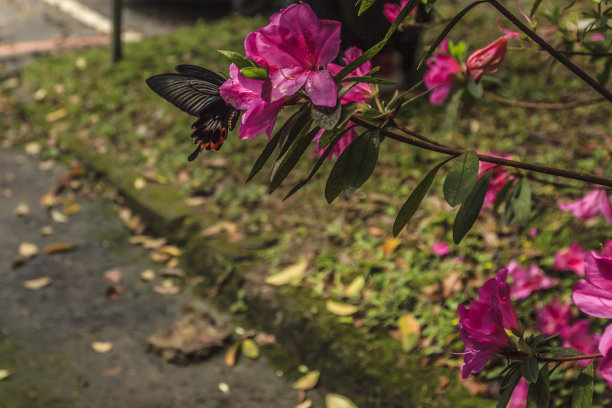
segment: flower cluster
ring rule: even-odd
[[[477,300],[471,302],[468,309],[460,303],[457,310],[459,318],[460,335],[462,340],[466,345],[464,353],[464,363],[461,368],[462,377],[466,378],[471,374],[481,371],[490,357],[508,351],[516,351],[516,346],[506,333],[506,329],[516,332],[520,332],[520,326],[510,300],[510,289],[506,281],[508,269],[501,269],[496,276],[488,279],[479,290]]]
[[[612,223],[612,206],[606,193],[603,189],[593,189],[583,198],[573,203],[567,204],[562,204],[558,207],[564,211],[572,212],[575,217],[583,219],[590,219],[596,217],[599,213],[608,221]]]
[[[407,5],[410,0],[401,0],[400,4],[394,3],[384,3],[383,10],[383,14],[386,19],[392,24],[397,18],[401,10]],[[408,15],[412,15],[416,14],[417,8],[415,7]]]

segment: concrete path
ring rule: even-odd
[[[225,366],[223,350],[208,360],[186,366],[164,363],[159,356],[146,352],[146,340],[153,332],[169,326],[183,316],[185,308],[208,309],[205,304],[186,293],[165,297],[151,290],[155,283],[140,280],[140,272],[148,268],[160,268],[151,261],[149,251],[128,242],[129,234],[118,218],[115,204],[93,197],[91,185],[61,194],[67,197],[73,196],[81,209],[62,223],[54,221],[49,211],[40,205],[40,198],[58,183],[67,170],[57,166],[41,171],[39,161],[17,150],[0,150],[0,377],[7,371],[11,375],[0,382],[1,407],[46,408],[69,407],[155,408],[189,407],[222,408],[289,408],[297,405],[297,393],[262,358],[254,362],[243,357],[233,369]],[[105,295],[111,284],[105,280],[104,272],[115,267],[121,272],[123,290],[114,301]],[[24,242],[34,244],[40,249],[38,254],[19,265],[15,265],[19,246]],[[44,246],[65,241],[76,245],[75,251],[45,255]],[[48,277],[51,284],[38,290],[28,289],[25,282]],[[91,342],[111,342],[114,348],[106,354],[92,350]],[[17,208],[24,209],[23,204],[29,206],[29,212],[21,217],[14,214]],[[52,235],[42,236],[42,227],[52,227]],[[220,382],[230,386],[227,394],[219,389]]]

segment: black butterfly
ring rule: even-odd
[[[151,77],[146,80],[149,87],[159,95],[190,115],[196,116],[196,120],[192,125],[194,143],[198,145],[195,151],[187,159],[192,162],[202,150],[218,150],[226,139],[229,131],[233,130],[241,113],[224,102],[219,93],[219,88],[225,81],[221,76],[207,69],[192,65],[180,65],[175,68],[179,73],[162,74]]]

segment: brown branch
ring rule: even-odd
[[[609,101],[612,102],[612,93],[602,86],[593,78],[563,55],[563,54],[556,50],[527,26],[496,0],[487,0],[487,1],[524,33],[529,37],[543,49],[547,52],[591,87]]]
[[[496,102],[510,106],[527,109],[554,110],[560,110],[567,109],[599,103],[606,100],[602,98],[592,99],[581,101],[575,101],[563,103],[532,102],[515,100],[502,97],[487,91],[485,91],[484,96]]]
[[[538,357],[538,360],[544,362],[560,362],[577,361],[587,359],[593,359],[597,358],[602,357],[602,354],[598,353],[597,354],[583,355],[566,356],[544,357]]]
[[[604,186],[612,188],[612,179],[609,179],[586,173],[574,171],[536,164],[520,162],[481,154],[478,154],[479,160],[491,163],[522,169],[529,171],[557,176],[581,181]],[[404,128],[401,130],[415,138],[406,137],[386,129],[380,129],[375,125],[353,115],[351,121],[369,130],[379,129],[382,134],[394,140],[428,150],[456,157],[464,153],[467,150],[458,149],[436,144],[432,144],[418,139],[422,139],[425,137],[414,131]]]

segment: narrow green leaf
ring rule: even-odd
[[[527,224],[530,218],[531,208],[531,194],[529,182],[523,177],[519,182],[518,192],[517,197],[513,199],[512,204],[513,208],[514,218],[520,226],[524,226]]]
[[[338,133],[344,133],[347,124],[355,111],[357,106],[355,102],[350,102],[350,103],[342,105],[342,107],[340,119],[335,129],[329,130],[325,130],[319,140],[318,145],[320,147],[324,147],[330,144],[331,141],[335,138]]]
[[[374,4],[376,0],[361,0],[361,3],[360,8],[358,12],[358,16],[359,16]]]
[[[449,205],[453,207],[463,202],[475,186],[479,170],[479,160],[477,154],[472,151],[468,151],[459,156],[452,165],[444,182],[443,187],[444,196]]]
[[[347,156],[348,147],[340,156],[334,165],[328,177],[326,184],[324,193],[326,198],[327,202],[331,204],[338,196],[342,192],[343,186],[343,176],[348,163]]]
[[[537,11],[537,10],[540,5],[542,0],[535,0],[530,12],[530,17],[533,17]]]
[[[549,372],[547,366],[545,365],[540,369],[538,378],[536,383],[529,386],[527,400],[526,404],[527,408],[548,408],[550,403],[550,387]]]
[[[497,212],[502,203],[503,203],[508,196],[508,194],[510,190],[514,185],[513,181],[510,181],[506,182],[498,193],[494,201],[493,206],[493,212]]]
[[[281,140],[286,137],[288,133],[296,123],[296,120],[305,115],[305,108],[302,108],[294,113],[283,125],[279,131],[277,131],[267,144],[260,155],[257,159],[246,181],[249,182],[261,169],[275,150]]]
[[[539,374],[539,367],[538,362],[536,358],[531,356],[522,361],[520,366],[520,370],[521,374],[528,382],[533,383],[537,381]]]
[[[397,82],[390,80],[387,79],[368,76],[359,76],[357,77],[350,77],[344,78],[342,82],[350,82],[367,83],[387,85],[392,85],[397,84]]]
[[[344,174],[343,181],[343,190],[351,194],[363,185],[369,178],[372,174],[378,160],[380,141],[380,131],[377,129],[363,133],[345,149],[350,151],[347,160],[347,170]]]
[[[581,355],[585,354],[582,351],[575,349],[563,347],[549,347],[548,349],[547,347],[545,353],[554,355],[559,356],[570,356]]]
[[[342,109],[341,105],[339,104],[334,107],[328,107],[312,105],[311,108],[311,117],[316,124],[320,127],[324,129],[329,130],[334,129],[341,117]]]
[[[349,129],[345,128],[342,132],[337,132],[333,139],[326,148],[324,152],[318,160],[308,176],[293,187],[282,200],[286,200],[288,198],[308,183],[316,173],[325,161],[328,156],[330,155],[332,150],[336,145],[342,137]]]
[[[282,182],[297,163],[307,148],[311,143],[313,138],[320,129],[319,126],[309,130],[305,127],[300,133],[283,158],[274,174],[270,183],[269,192],[272,193],[275,189],[279,187]]]
[[[453,239],[456,244],[459,244],[465,235],[471,228],[478,217],[483,204],[484,200],[492,174],[492,170],[489,170],[478,179],[474,187],[460,208],[455,218],[453,226]]]
[[[247,58],[236,52],[225,50],[216,50],[221,54],[235,64],[238,68],[242,68],[251,67],[255,66],[254,62],[248,58]]]
[[[248,66],[247,67],[241,68],[240,71],[245,77],[252,79],[260,80],[264,80],[268,78],[268,74],[267,70],[260,67]]]
[[[579,375],[575,383],[571,406],[573,408],[590,408],[592,404],[593,392],[594,370],[592,361]]]
[[[393,226],[393,233],[394,237],[398,235],[401,230],[405,227],[415,213],[431,186],[439,169],[451,159],[451,157],[441,162],[431,169],[412,192],[406,201],[400,209]]]
[[[357,68],[377,54],[386,44],[393,34],[404,20],[410,11],[415,7],[416,7],[421,0],[410,0],[402,9],[394,22],[392,23],[385,36],[381,41],[364,52],[361,56],[354,60],[342,69],[334,78],[337,83],[343,82],[343,79]]]
[[[420,61],[417,67],[417,70],[421,68],[422,64],[433,54],[436,49],[445,38],[455,25],[474,7],[480,4],[488,2],[486,0],[477,1],[472,3],[463,9],[456,15],[453,18],[447,25],[432,44]]]
[[[500,398],[495,408],[506,408],[514,390],[520,379],[521,375],[519,370],[514,370],[509,372],[502,382],[503,386],[502,386]]]
[[[474,81],[471,76],[469,76],[468,81],[468,91],[477,99],[481,99],[484,93],[484,89],[481,81],[477,85]]]

